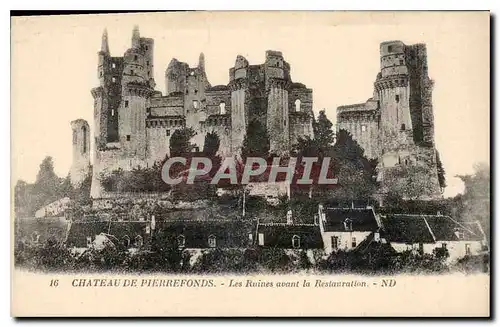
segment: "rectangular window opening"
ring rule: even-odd
[[[130,141],[131,137],[132,136],[128,135],[126,137],[127,141]]]

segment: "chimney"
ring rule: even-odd
[[[292,210],[288,210],[287,215],[287,223],[288,225],[292,225],[293,223]]]

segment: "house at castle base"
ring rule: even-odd
[[[381,218],[385,233],[385,238],[396,252],[412,251],[423,254],[432,254],[434,250],[440,248],[447,249],[449,254],[448,261],[453,262],[465,256],[477,255],[483,253],[486,248],[486,237],[479,223],[462,223],[455,220],[448,216],[436,215],[411,215],[397,214],[385,216]]]
[[[319,225],[326,255],[341,250],[346,251],[350,251],[355,249],[368,239],[374,242],[381,242],[380,235],[380,223],[372,207],[357,208],[351,207],[352,208],[326,207],[320,204],[318,214],[320,218]]]
[[[302,250],[317,249],[323,249],[323,243],[318,224],[305,224],[283,223],[259,223],[255,232],[256,236],[255,244],[262,247],[269,247],[273,248]]]

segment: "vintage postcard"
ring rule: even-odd
[[[12,218],[12,316],[74,316],[199,316],[464,317],[490,317],[490,12],[185,12],[78,15],[16,16],[11,18]]]

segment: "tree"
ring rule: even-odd
[[[319,147],[323,149],[327,149],[328,147],[332,146],[335,141],[335,134],[332,128],[333,124],[327,117],[324,109],[319,112],[317,121],[314,121],[313,124],[314,140],[315,139]]]
[[[192,128],[184,128],[175,130],[170,139],[170,153],[172,157],[177,156],[184,155],[182,154],[190,153],[196,146],[189,141],[197,134]]]
[[[66,180],[58,177],[55,172],[52,157],[49,156],[43,159],[40,165],[40,169],[37,175],[35,183],[29,184],[23,181],[18,181],[15,188],[15,199],[16,213],[28,216],[32,216],[40,208],[50,203],[68,195],[71,190],[70,186]]]
[[[56,200],[61,182],[60,178],[56,174],[54,170],[53,159],[49,156],[44,159],[40,165],[40,168],[35,181],[34,189],[35,193],[39,193],[41,198],[41,203],[46,204]]]
[[[375,179],[376,175],[376,161],[367,159],[364,155],[364,151],[346,130],[340,130],[337,135],[336,143],[333,147],[332,155],[334,164],[333,169],[333,174],[338,180],[338,184],[331,187],[331,195],[335,198],[345,200],[369,200],[373,195],[377,188],[377,184]]]
[[[210,132],[206,134],[205,138],[203,151],[206,155],[211,156],[215,156],[219,149],[220,145],[220,139],[216,132]]]
[[[394,168],[384,174],[384,183],[388,190],[393,193],[398,194],[405,199],[414,200],[421,198],[423,195],[427,195],[435,189],[435,185],[432,179],[428,178],[429,172],[427,168],[420,166],[407,166],[403,165]]]
[[[490,234],[490,221],[491,217],[490,196],[490,168],[488,164],[484,163],[475,164],[473,175],[464,175],[458,176],[465,184],[464,194],[460,197],[463,204],[463,209],[458,214],[463,221],[473,221],[478,220],[481,224],[488,238]]]
[[[249,124],[247,130],[243,143],[242,154],[243,159],[246,161],[246,158],[251,157],[258,157],[267,158],[269,157],[270,143],[268,134],[266,128],[257,120],[252,120]]]
[[[439,184],[441,189],[443,190],[447,185],[446,186],[445,171],[443,165],[441,161],[440,156],[438,151],[436,151],[436,159],[438,178]]]

